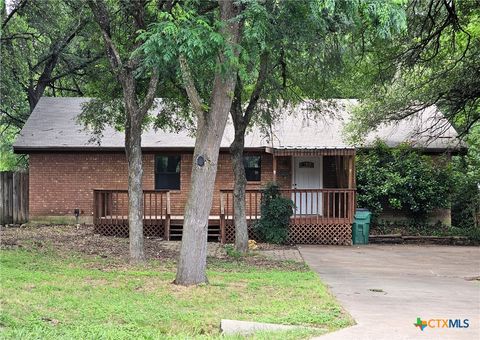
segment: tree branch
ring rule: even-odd
[[[15,13],[21,9],[27,4],[27,0],[22,0],[16,7],[12,9],[12,10],[6,18],[1,27],[2,31],[4,30],[7,24],[10,20],[15,14]]]
[[[124,73],[123,68],[123,64],[119,53],[115,45],[112,40],[111,33],[110,21],[107,10],[105,4],[103,0],[89,0],[88,4],[92,11],[96,21],[100,28],[105,44],[107,55],[112,66],[117,75],[123,77]]]
[[[150,78],[148,89],[147,93],[140,108],[141,115],[144,116],[152,105],[155,98],[156,91],[159,80],[159,72],[158,68],[154,68],[153,72]]]
[[[185,88],[189,99],[194,111],[198,117],[202,117],[205,112],[203,108],[203,104],[202,100],[199,95],[194,83],[190,68],[187,61],[183,55],[180,55],[179,58],[180,67]]]
[[[38,61],[35,65],[30,68],[33,71],[38,67],[44,62],[50,59],[51,60],[59,57],[58,56],[73,39],[81,29],[85,26],[86,22],[81,21],[62,39],[56,41],[52,43],[49,50],[49,54],[44,57]]]
[[[4,42],[11,41],[17,39],[21,39],[25,40],[36,39],[40,38],[40,35],[35,35],[34,33],[28,32],[23,32],[21,33],[15,33],[6,37],[2,37],[1,36],[0,41]]]
[[[2,109],[0,109],[0,111],[12,120],[18,122],[16,123],[22,124],[19,126],[22,126],[25,122],[25,121],[12,115],[6,111]]]
[[[30,111],[32,111],[45,91],[45,89],[52,81],[52,74],[58,62],[61,52],[73,39],[81,28],[85,25],[85,21],[80,21],[62,40],[54,42],[53,45],[50,49],[50,54],[45,58],[40,61],[34,66],[30,68],[31,74],[41,63],[45,62],[43,69],[35,85],[31,83],[27,91],[28,95],[28,99],[30,107]]]
[[[231,115],[235,129],[236,130],[244,126],[243,121],[242,103],[242,99],[243,85],[239,75],[237,74],[237,84],[236,84],[234,92],[234,96],[231,107]]]
[[[63,72],[58,75],[54,76],[55,77],[50,78],[50,82],[52,82],[69,75],[75,72],[76,71],[84,69],[85,67],[101,58],[101,55],[97,55],[99,56],[96,56],[91,59],[87,60],[80,64],[68,69],[67,71]]]
[[[250,99],[244,115],[245,124],[248,125],[251,119],[254,110],[262,92],[264,87],[267,76],[268,70],[269,56],[268,52],[263,52],[260,57],[260,66],[258,75],[255,87],[250,97]]]
[[[56,85],[52,83],[47,86],[49,87],[53,90],[57,90],[61,91],[77,93],[77,94],[82,95],[83,93],[77,89],[70,88],[64,87],[60,85],[61,86],[54,86]]]

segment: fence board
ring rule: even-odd
[[[28,218],[28,173],[24,172],[0,172],[0,224],[18,224],[27,222]]]

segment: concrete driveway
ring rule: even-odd
[[[390,339],[480,339],[480,281],[472,279],[480,277],[480,247],[414,246],[402,246],[369,245],[360,247],[308,246],[300,246],[300,252],[305,260],[320,276],[340,302],[357,322],[355,326],[322,336],[318,339]],[[422,331],[414,325],[418,317],[427,321],[431,319],[469,319],[469,328],[437,328],[427,327]],[[432,321],[431,325],[436,326],[437,321]]]

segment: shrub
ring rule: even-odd
[[[480,192],[479,188],[480,178],[480,171],[476,165],[472,162],[470,155],[465,156],[457,156],[453,158],[453,175],[454,183],[452,195],[452,225],[461,228],[471,228],[480,227],[478,217],[480,214]]]
[[[384,235],[389,234],[399,234],[413,236],[411,235],[434,236],[443,236],[448,235],[449,229],[450,227],[439,222],[432,224],[428,224],[421,221],[417,221],[412,219],[412,220],[384,221],[376,221],[374,225],[370,229],[372,234]]]
[[[289,220],[293,213],[293,202],[289,199],[285,198],[280,195],[279,187],[275,183],[270,183],[262,190],[261,213],[261,217],[254,227],[256,233],[262,240],[269,243],[280,244],[286,241],[288,234],[288,230]]]
[[[227,255],[229,257],[237,259],[241,258],[243,254],[236,250],[234,246],[230,244],[226,244],[224,248]]]
[[[393,148],[389,147],[381,141],[377,141],[373,149],[359,153],[357,157],[357,174],[358,206],[370,209],[377,217],[386,207],[407,212],[417,219],[422,219],[430,212],[438,208],[448,208],[450,204],[450,195],[452,179],[451,170],[444,159],[440,158],[434,162],[431,157],[422,154],[408,145],[403,145]]]

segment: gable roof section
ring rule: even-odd
[[[42,97],[14,143],[14,151],[21,152],[48,150],[55,151],[66,150],[119,150],[124,148],[124,133],[117,131],[113,128],[107,127],[99,144],[90,142],[92,135],[76,120],[82,109],[82,104],[88,101],[88,98]],[[348,144],[343,137],[343,126],[349,121],[351,108],[357,104],[357,100],[335,100],[335,110],[331,111],[325,116],[315,116],[309,108],[309,104],[305,103],[285,112],[284,116],[273,124],[271,137],[266,137],[259,128],[253,127],[246,136],[245,147],[252,149],[266,148],[285,149],[351,149],[359,146]],[[370,134],[366,140],[366,146],[378,137],[392,147],[402,142],[410,142],[413,146],[434,152],[449,149],[458,149],[462,146],[456,137],[457,133],[450,124],[443,128],[440,138],[433,139],[428,134],[428,128],[434,124],[439,115],[444,116],[434,107],[430,107],[414,118],[404,120],[399,123],[381,126],[377,131]],[[187,131],[173,132],[151,129],[142,134],[142,147],[146,150],[193,149],[195,142],[194,136]],[[220,146],[227,149],[233,140],[234,132],[231,122],[229,120]]]

